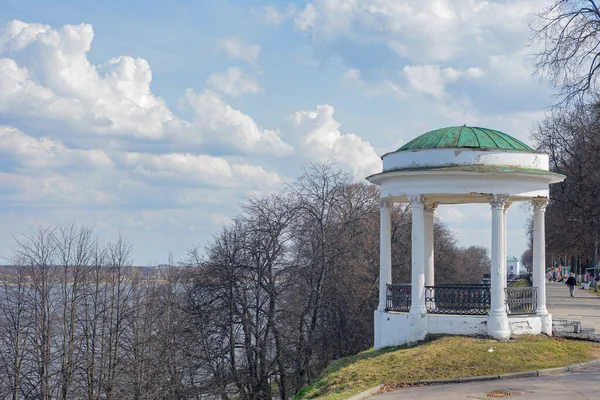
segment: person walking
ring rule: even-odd
[[[572,297],[574,297],[574,289],[576,284],[576,280],[574,276],[574,273],[570,273],[570,275],[568,279],[566,280],[565,284],[569,286],[569,290],[571,298]]]

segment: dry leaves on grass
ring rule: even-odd
[[[396,390],[409,388],[412,387],[420,387],[425,386],[424,384],[407,382],[389,382],[391,383],[386,383],[379,389],[378,394],[382,393],[391,392]]]

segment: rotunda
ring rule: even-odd
[[[552,319],[546,308],[544,215],[549,195],[549,185],[564,180],[564,176],[549,171],[549,155],[534,150],[519,140],[499,131],[464,125],[433,130],[415,138],[397,150],[383,155],[383,172],[366,177],[371,182],[380,186],[380,271],[379,304],[375,314],[375,348],[416,342],[423,339],[429,333],[472,335],[488,335],[497,339],[508,339],[511,334],[538,333],[552,334]],[[468,203],[489,203],[491,210],[491,283],[478,285],[435,285],[433,221],[437,206]],[[513,202],[531,201],[534,216],[533,287],[508,288],[506,277],[506,211]],[[401,285],[392,283],[391,262],[391,209],[394,203],[410,203],[412,210],[412,272],[410,285]]]

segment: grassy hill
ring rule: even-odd
[[[517,339],[503,342],[486,339],[452,336],[432,338],[414,347],[404,347],[387,348],[376,351],[372,349],[333,362],[312,385],[305,388],[296,395],[295,399],[343,399],[376,385],[426,380],[488,375],[541,369],[561,366],[588,361],[600,357],[600,344],[596,343],[553,338],[542,335],[524,335]]]

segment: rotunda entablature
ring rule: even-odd
[[[441,204],[454,204],[488,202],[489,195],[500,193],[509,195],[512,201],[523,201],[539,197],[548,197],[550,184],[560,182],[566,177],[549,171],[549,158],[546,153],[535,151],[525,144],[502,132],[484,128],[462,126],[444,128],[428,132],[412,140],[394,152],[383,155],[383,171],[367,178],[371,182],[380,186],[381,198],[390,198],[400,202],[406,202],[413,196],[425,196],[429,201]]]

